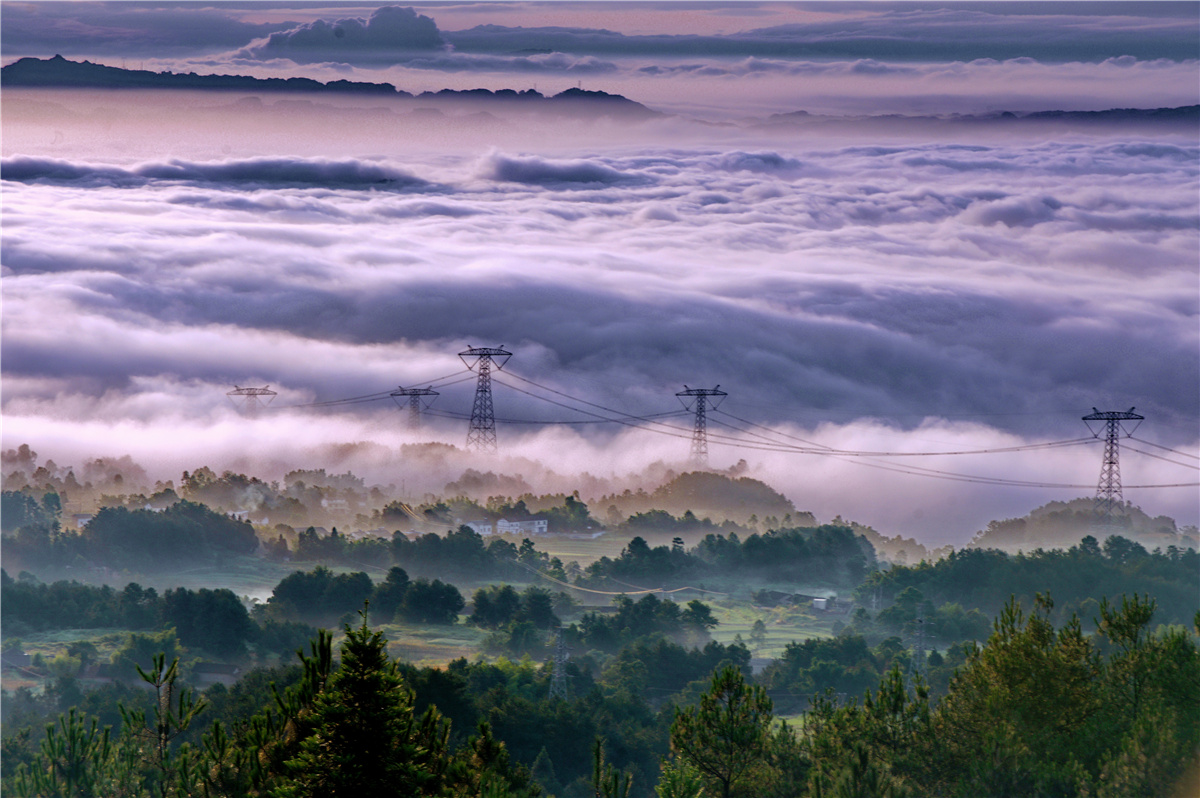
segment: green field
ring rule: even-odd
[[[709,602],[719,623],[712,633],[713,639],[724,644],[732,643],[738,635],[756,658],[775,658],[781,655],[788,643],[813,638],[832,637],[832,620],[822,617],[815,617],[808,609],[787,607],[765,608],[757,607],[748,602],[731,599]],[[760,648],[751,640],[751,630],[756,620],[762,620],[766,628],[764,642]]]
[[[278,562],[255,556],[245,556],[231,559],[218,565],[155,575],[135,576],[107,580],[118,590],[130,582],[137,582],[144,587],[153,587],[160,592],[167,589],[183,587],[195,590],[203,588],[213,589],[228,588],[238,596],[254,598],[264,602],[270,595],[273,589],[283,578],[297,570],[311,570],[317,563],[302,563]],[[332,568],[337,571],[355,569]]]
[[[381,627],[387,637],[389,655],[396,659],[420,666],[442,666],[459,657],[474,659],[480,654],[480,646],[488,631],[460,623],[453,626],[387,624]]]
[[[772,658],[780,656],[789,642],[831,636],[833,619],[804,607],[755,607],[750,594],[761,587],[819,594],[824,590],[814,579],[800,579],[790,584],[751,585],[735,580],[717,578],[700,581],[691,586],[704,590],[676,592],[669,597],[682,603],[697,598],[711,606],[719,624],[711,633],[717,642],[729,644],[740,636],[755,658]],[[258,557],[238,557],[215,566],[152,576],[113,574],[106,581],[118,590],[131,581],[162,591],[172,588],[227,588],[253,602],[265,602],[280,580],[298,570],[312,570],[316,562],[277,562]],[[398,659],[424,666],[441,666],[458,657],[479,658],[486,631],[461,623],[451,626],[387,624],[382,627],[389,641],[389,652]],[[22,640],[24,650],[50,661],[65,654],[70,643],[88,640],[97,646],[100,659],[105,662],[124,642],[129,632],[121,629],[91,629],[87,630],[64,630],[26,635]],[[575,561],[584,566],[604,556],[616,557],[633,536],[606,532],[595,538],[549,536],[536,540],[538,549],[566,562]],[[518,591],[532,583],[554,591],[565,590],[580,602],[575,611],[563,620],[570,623],[585,611],[610,604],[612,595],[626,589],[635,599],[639,590],[660,587],[654,584],[636,585],[613,580],[598,591],[572,590],[528,573],[528,582],[510,582]],[[2,686],[8,691],[24,685],[38,689],[42,681],[22,670],[6,669]],[[389,565],[354,564],[330,567],[336,572],[363,570],[379,581]],[[491,581],[455,581],[468,602],[475,590]],[[765,624],[765,639],[759,644],[751,638],[752,626],[759,619]],[[667,539],[651,541],[651,545],[670,544]],[[335,638],[341,638],[341,628],[334,628]],[[274,664],[273,656],[264,664]]]
[[[555,535],[538,538],[535,542],[537,549],[562,560],[564,564],[573,561],[584,567],[599,559],[603,556],[616,557],[633,536],[610,532],[605,532],[595,538],[578,538]]]

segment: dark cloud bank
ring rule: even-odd
[[[436,8],[425,9],[432,17],[401,6],[383,6],[362,17],[324,18],[305,23],[246,24],[219,8],[145,8],[135,4],[49,3],[32,5],[5,4],[3,46],[11,54],[106,53],[124,55],[216,52],[241,46],[243,57],[286,58],[299,63],[337,62],[377,67],[443,54],[481,57],[474,67],[493,70],[502,64],[487,57],[509,59],[514,69],[538,67],[537,57],[552,53],[607,59],[874,59],[883,62],[1032,58],[1049,62],[1096,61],[1126,56],[1144,60],[1200,58],[1195,31],[1198,19],[1194,4],[1082,4],[820,4],[818,11],[846,14],[841,19],[758,28],[725,35],[631,35],[612,30],[577,27],[508,27],[492,24],[456,31],[439,29]],[[429,68],[473,69],[467,60],[428,61]],[[601,63],[575,65],[592,71],[612,69]],[[696,13],[720,13],[715,6]]]
[[[1174,441],[1188,441],[1197,415],[1196,297],[1147,295],[1120,272],[1141,238],[1156,237],[1166,249],[1136,267],[1155,286],[1183,267],[1182,286],[1195,286],[1169,241],[1196,242],[1195,206],[1184,196],[1148,208],[1092,184],[1119,178],[1128,187],[1195,174],[1196,148],[1161,144],[1103,146],[847,148],[817,157],[830,177],[806,176],[805,159],[772,152],[663,152],[650,157],[552,159],[491,153],[475,163],[468,182],[434,184],[390,163],[279,158],[209,163],[176,161],[121,168],[39,158],[8,158],[2,174],[30,198],[71,190],[69,202],[110,203],[113,238],[67,255],[57,242],[15,229],[5,240],[6,295],[16,310],[59,296],[84,317],[109,317],[119,325],[256,330],[359,347],[425,344],[452,352],[461,340],[504,342],[547,354],[525,373],[569,387],[574,375],[608,381],[604,402],[635,401],[685,382],[720,383],[767,408],[750,414],[764,424],[829,413],[834,421],[876,416],[908,429],[928,416],[985,418],[988,425],[1017,434],[1075,437],[1076,414],[1105,403],[1135,404],[1166,424]],[[199,371],[171,348],[124,351],[107,341],[68,341],[8,327],[3,343],[6,374],[128,389],[130,376],[169,373],[216,381],[241,377],[210,363]],[[1098,271],[1091,253],[1074,253],[1081,263],[1048,268],[1031,260],[1057,236],[1086,242],[1088,235],[1105,236],[1118,255]],[[329,396],[319,364],[280,361],[261,378]],[[169,239],[139,228],[112,187],[156,205]],[[442,235],[411,227],[412,245],[399,247],[375,238],[397,223],[444,226]],[[870,185],[868,170],[881,177],[893,168],[919,172],[926,187]],[[146,262],[108,257],[131,238],[147,237]],[[225,231],[200,252],[186,245],[197,223]],[[947,263],[917,270],[940,282],[908,281],[904,272],[923,257]],[[249,270],[233,273],[203,264],[234,261],[250,256]],[[856,279],[858,258],[878,260],[871,279]],[[817,270],[786,265],[788,256],[828,263]],[[609,230],[572,242],[589,225]],[[353,382],[347,394],[380,387]],[[505,243],[498,252],[486,244],[496,234]]]
[[[801,115],[755,124],[701,126],[663,117],[635,125],[594,117],[532,122],[490,107],[376,108],[360,102],[228,104],[217,118],[184,114],[196,101],[5,96],[2,367],[5,445],[101,454],[163,452],[193,468],[192,451],[251,466],[249,449],[276,463],[344,444],[386,474],[394,470],[395,413],[372,403],[320,410],[292,407],[248,432],[223,395],[233,385],[272,384],[284,406],[375,393],[462,370],[455,354],[470,345],[506,345],[517,354],[497,387],[497,416],[526,420],[582,417],[519,392],[518,375],[603,406],[637,414],[675,411],[681,386],[723,386],[731,414],[832,446],[920,450],[993,446],[1085,436],[1084,413],[1135,406],[1148,417],[1140,434],[1174,448],[1194,449],[1200,436],[1200,149],[1194,127],[1061,117],[1013,126],[951,122],[917,128],[895,119],[821,121]],[[895,80],[874,93],[921,82],[941,66],[914,68],[907,58],[951,59],[936,87],[1043,71],[1028,55],[1092,61],[1044,72],[1063,87],[1095,85],[1097,74],[1186,75],[1196,51],[1194,8],[1157,8],[1136,25],[1105,14],[1020,15],[988,8],[912,6],[827,25],[755,30],[741,37],[642,37],[577,29],[443,31],[408,12],[387,10],[361,22],[229,26],[211,8],[190,18],[198,31],[241,59],[404,61],[439,69],[636,69],[651,52],[673,77],[768,73],[786,82],[819,67],[840,80]],[[973,531],[992,518],[1020,514],[1062,491],[1002,498],[994,489],[868,471],[837,462],[713,446],[720,467],[746,457],[791,498],[827,517],[844,511],[889,531]],[[579,474],[637,470],[656,460],[680,461],[687,447],[686,418],[681,439],[604,426],[505,428],[514,448]],[[1095,449],[945,468],[1087,485],[1096,479]],[[65,9],[5,5],[4,47],[39,15],[56,20],[35,42],[73,37]],[[1126,459],[1126,484],[1195,481],[1194,468]],[[1194,490],[1127,495],[1193,524],[1199,514]],[[445,388],[437,407],[451,416],[470,412],[470,381]],[[85,6],[78,17],[97,30],[128,11]],[[441,418],[430,433],[461,443],[462,420]],[[106,27],[114,49],[133,38]],[[799,107],[781,94],[780,111]]]

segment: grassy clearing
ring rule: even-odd
[[[797,713],[799,714],[775,715],[774,722],[778,725],[785,723],[795,731],[799,731],[805,728],[807,721],[807,713]]]
[[[482,642],[488,633],[484,630],[461,624],[452,626],[413,624],[387,624],[382,627],[388,641],[388,652],[394,658],[420,666],[444,666],[452,660],[461,657],[472,659],[479,653]]]
[[[106,660],[120,647],[124,644],[131,630],[116,628],[102,628],[100,629],[66,629],[32,633],[21,637],[24,652],[31,656],[37,653],[48,659],[61,654],[65,654],[67,649],[72,643],[83,642],[90,642],[96,646],[101,660]]]
[[[733,643],[738,634],[755,657],[777,658],[782,655],[787,643],[813,638],[832,637],[832,621],[823,617],[816,617],[803,608],[764,608],[742,601],[724,600],[712,604],[714,616],[720,623],[712,632],[713,639],[723,644]],[[749,635],[756,620],[762,620],[766,628],[766,637],[761,647],[755,645]]]
[[[183,587],[195,590],[202,588],[214,589],[227,588],[239,596],[247,596],[263,601],[269,598],[275,586],[285,577],[297,570],[311,570],[316,563],[304,563],[278,562],[259,557],[248,556],[236,558],[219,565],[208,566],[177,572],[166,573],[124,580],[118,587],[123,587],[127,582],[136,581],[146,587],[152,587],[161,592],[167,589]]]
[[[604,556],[616,557],[631,539],[631,535],[606,532],[595,538],[577,538],[561,536],[549,536],[536,539],[535,543],[539,551],[544,551],[552,557],[558,557],[565,563],[572,561],[578,562],[580,566],[585,567]]]
[[[48,663],[60,656],[66,657],[69,646],[74,643],[89,642],[97,647],[97,661],[106,662],[110,660],[114,652],[124,645],[131,630],[116,628],[95,629],[68,629],[31,633],[21,637],[22,650],[31,657],[39,653]],[[5,668],[0,686],[5,691],[13,691],[25,687],[39,693],[48,680],[23,669]]]

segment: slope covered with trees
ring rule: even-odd
[[[1082,796],[1183,795],[1200,741],[1200,627],[1155,629],[1155,602],[1136,596],[1101,605],[1099,632],[1087,636],[1075,617],[1054,625],[1052,600],[1040,595],[1029,611],[1013,600],[1002,611],[986,644],[969,647],[944,697],[932,702],[924,684],[893,669],[860,699],[818,699],[802,728],[776,724],[774,701],[735,664],[707,661],[713,675],[694,696],[656,713],[622,687],[606,693],[575,669],[578,688],[569,700],[545,698],[546,675],[530,667],[455,661],[447,670],[403,668],[387,656],[385,638],[362,624],[347,628],[337,661],[329,634],[321,633],[297,667],[276,671],[279,691],[257,677],[199,698],[179,685],[177,668],[160,655],[140,674],[156,699],[147,704],[132,700],[112,733],[75,710],[62,715],[34,748],[27,734],[5,737],[3,787],[14,795],[283,795],[574,796],[614,794],[676,796],[994,796],[1033,795]]]

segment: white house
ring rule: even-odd
[[[543,535],[547,533],[548,529],[548,521],[541,519],[535,519],[527,521],[520,521],[512,522],[502,519],[496,523],[496,532],[500,534],[522,534]]]

